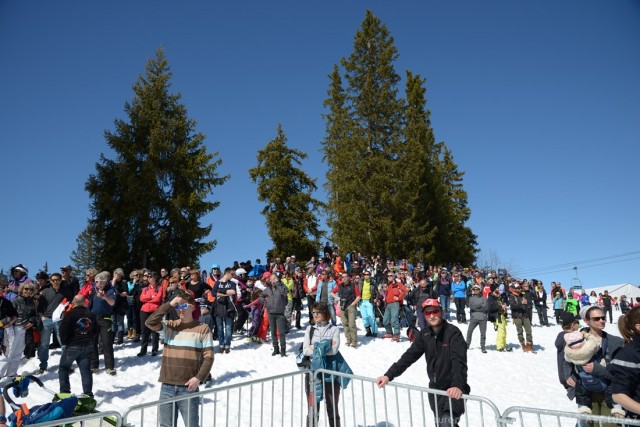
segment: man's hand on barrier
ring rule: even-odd
[[[451,398],[457,399],[461,398],[462,394],[462,390],[456,387],[452,387],[448,389],[447,388],[446,394]]]
[[[376,379],[376,383],[379,388],[383,388],[389,381],[389,378],[386,376],[381,376]]]
[[[199,381],[196,377],[192,377],[186,384],[185,382],[185,386],[187,386],[188,390],[191,392],[195,391],[198,387],[200,383],[200,379]]]

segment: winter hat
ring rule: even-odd
[[[268,279],[271,275],[271,273],[269,272],[265,272],[262,277],[262,279]]]
[[[578,320],[579,320],[579,318],[573,314],[568,312],[563,312],[561,316],[560,317],[560,323],[563,325],[568,325]]]
[[[579,331],[575,331],[575,332],[568,333],[564,335],[564,339],[567,345],[572,348],[574,349],[578,349],[582,347],[584,345],[585,339],[584,335],[580,332]]]
[[[28,270],[27,268],[22,265],[24,264],[19,264],[15,266],[11,269],[13,273],[13,271],[17,270],[21,272],[26,275],[28,274]]]
[[[235,274],[238,276],[243,275],[247,273],[245,269],[244,268],[240,268],[236,270],[235,269]]]
[[[584,306],[580,309],[579,314],[580,318],[586,323],[586,313],[589,309],[592,306]]]
[[[580,365],[581,366],[589,362],[600,347],[596,339],[589,334],[580,334],[583,341],[579,344],[574,342],[574,345],[568,344],[565,348],[565,360],[576,365]],[[567,334],[568,335],[576,334],[575,333]]]

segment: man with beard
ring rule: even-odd
[[[419,333],[409,349],[402,355],[400,359],[389,368],[385,374],[376,380],[378,387],[382,388],[390,381],[399,376],[422,356],[424,355],[427,365],[427,372],[429,379],[428,388],[446,391],[447,397],[429,394],[429,403],[432,410],[437,416],[436,425],[443,427],[455,427],[464,411],[464,401],[459,398],[471,391],[467,381],[467,347],[461,331],[455,326],[447,322],[444,318],[444,311],[436,299],[428,299],[422,304],[423,314],[427,321],[428,327]]]

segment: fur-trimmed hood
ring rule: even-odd
[[[566,345],[564,350],[565,360],[568,362],[581,366],[589,362],[594,355],[600,348],[598,341],[588,333],[583,333],[584,339],[584,345],[579,348],[572,348]]]

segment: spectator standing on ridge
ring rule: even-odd
[[[146,355],[150,337],[152,346],[152,356],[156,356],[159,350],[159,333],[145,325],[147,319],[159,308],[162,303],[162,290],[158,281],[160,276],[155,272],[146,272],[143,276],[143,282],[147,285],[141,290],[140,297],[140,302],[142,305],[139,312],[142,331],[140,352],[137,355],[137,357],[142,357]]]
[[[466,340],[467,348],[470,347],[474,330],[478,325],[480,328],[480,345],[482,354],[487,352],[485,347],[486,341],[487,311],[488,313],[488,300],[481,295],[481,287],[477,284],[472,285],[472,295],[469,300],[470,314],[470,321],[467,333]]]
[[[427,372],[429,379],[428,387],[445,391],[448,397],[429,395],[429,404],[433,413],[437,414],[436,425],[443,427],[454,427],[465,410],[464,401],[459,398],[471,391],[467,381],[467,349],[465,341],[459,329],[444,319],[444,311],[436,299],[428,299],[423,304],[423,315],[427,318],[428,327],[416,335],[416,339],[398,361],[391,366],[383,376],[377,378],[376,383],[381,388],[400,375],[415,362],[424,355],[427,366]]]
[[[360,291],[357,285],[353,283],[347,273],[343,273],[341,284],[332,291],[335,294],[339,294],[340,308],[341,312],[340,315],[346,339],[346,345],[356,348],[357,344],[356,311],[356,307],[361,299]]]
[[[383,324],[386,332],[383,338],[389,338],[398,343],[400,339],[400,323],[399,319],[402,300],[403,300],[406,294],[406,289],[399,280],[396,279],[394,273],[389,272],[387,275],[388,282],[385,297],[385,309],[383,319]]]
[[[608,292],[608,290],[605,290],[603,295],[602,296],[602,305],[605,316],[608,312],[609,318],[609,322],[611,323],[613,322],[612,317],[612,299]]]
[[[467,286],[464,280],[463,281],[459,272],[454,272],[452,281],[451,286],[451,290],[454,295],[454,301],[456,308],[456,319],[459,324],[463,323],[467,323],[465,308]]]
[[[279,354],[283,357],[286,357],[286,322],[284,312],[287,302],[287,290],[280,280],[278,279],[277,275],[267,272],[263,276],[269,283],[262,293],[260,297],[263,305],[266,309],[268,313],[269,327],[271,331],[271,337],[274,349],[272,353],[272,357]],[[279,346],[278,343],[278,332],[279,334]]]
[[[530,318],[530,314],[532,309],[532,304],[530,294],[528,291],[524,291],[517,283],[509,288],[509,304],[514,325],[516,326],[517,334],[519,341],[524,352],[533,352],[532,331]],[[526,335],[526,342],[525,339],[525,333]]]
[[[213,293],[216,298],[213,308],[213,313],[215,317],[218,331],[219,349],[219,353],[229,353],[231,344],[232,336],[233,324],[236,313],[236,308],[233,301],[236,294],[236,283],[232,280],[234,271],[231,267],[225,269],[221,279],[216,282],[214,286]]]
[[[52,318],[54,312],[60,304],[70,301],[73,297],[69,292],[69,287],[63,290],[61,287],[62,276],[58,273],[53,273],[50,278],[50,284],[40,291],[40,303],[44,310],[41,316],[42,325],[42,329],[40,337],[40,345],[38,351],[38,357],[40,362],[38,374],[44,374],[48,368],[49,350],[52,332],[56,334],[59,342],[61,342],[60,329],[60,320],[53,321]]]
[[[378,291],[377,286],[373,282],[371,276],[371,271],[367,269],[364,273],[359,285],[361,294],[360,311],[367,337],[376,336],[377,338],[378,330],[375,315],[375,301]]]
[[[91,362],[91,367],[92,371],[97,372],[99,365],[99,341],[101,341],[101,347],[104,358],[104,363],[107,375],[116,375],[113,343],[112,316],[116,298],[115,291],[109,282],[110,276],[110,272],[104,271],[95,275],[95,283],[96,289],[90,292],[91,298],[89,305],[89,309],[96,317],[96,323],[98,335],[94,336],[93,350]]]
[[[328,305],[330,314],[332,326],[337,324],[334,303],[334,295],[331,291],[335,288],[336,284],[335,280],[332,279],[328,270],[320,273],[318,278],[317,283],[316,297],[315,302],[322,302]]]
[[[72,271],[71,265],[66,265],[68,266],[61,267],[62,280],[61,285],[62,288],[69,288],[70,295],[75,295],[79,292],[80,286],[78,279],[74,276],[71,275]]]
[[[444,311],[445,320],[450,321],[450,309],[451,287],[451,280],[449,279],[447,270],[443,268],[439,275],[439,279],[437,279],[437,290],[439,298],[439,302],[440,306]]]

